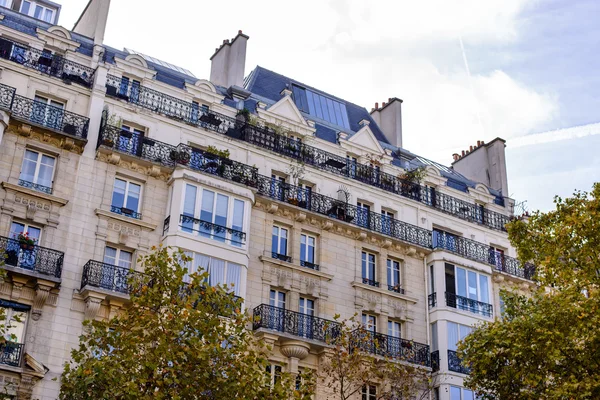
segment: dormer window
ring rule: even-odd
[[[335,100],[299,86],[293,84],[292,88],[293,96],[295,103],[299,110],[326,121],[350,130],[347,112],[345,104],[339,101]]]
[[[39,20],[54,24],[55,23],[54,18],[55,20],[56,9],[51,8],[39,2],[32,1],[28,0],[22,0],[19,11],[23,14],[31,16]],[[6,6],[10,6],[11,0],[5,0]],[[15,0],[14,3],[15,9],[18,4],[18,0]]]

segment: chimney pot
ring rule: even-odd
[[[460,157],[458,153],[454,153],[453,156],[454,161],[457,161]]]
[[[375,109],[378,110],[379,108],[379,104],[377,101],[375,104]]]
[[[386,106],[386,102],[383,102],[382,104],[382,108],[384,108]]]
[[[465,151],[463,149],[462,151],[462,157],[466,156],[465,155]]]
[[[390,98],[388,98],[388,103],[390,103],[392,99]]]
[[[242,30],[238,30],[238,34],[242,34]]]
[[[469,151],[473,151],[473,146],[470,146]]]

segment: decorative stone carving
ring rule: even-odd
[[[31,135],[32,131],[32,126],[25,124],[21,124],[18,128],[18,134],[25,137],[29,137]]]
[[[389,249],[392,245],[392,241],[388,239],[386,239],[382,241],[381,246],[382,247],[385,249]]]
[[[26,207],[26,218],[32,221],[35,215],[36,209],[35,205],[31,204],[28,204]]]
[[[32,396],[33,388],[39,379],[32,375],[26,373],[22,373],[20,383],[17,389],[17,395],[16,400],[31,400]]]
[[[291,358],[295,358],[301,360],[307,357],[309,353],[310,347],[309,345],[303,342],[299,341],[286,341],[281,345],[280,350],[281,354],[287,357]]]
[[[367,238],[367,233],[364,231],[360,231],[362,232],[359,232],[356,238],[357,240],[361,241],[365,241]]]
[[[63,138],[61,142],[60,147],[64,149],[69,151],[75,148],[76,147],[75,142],[73,139],[69,138]]]
[[[21,298],[24,283],[20,282],[13,282],[11,295],[11,299],[13,300],[17,300]]]
[[[36,321],[40,318],[42,313],[43,307],[50,293],[50,291],[54,285],[50,285],[42,283],[37,283],[35,290],[35,295],[33,303],[32,312],[32,319]]]
[[[110,164],[119,165],[121,158],[119,154],[115,153],[111,153],[109,157],[108,156],[108,161]]]
[[[278,204],[274,203],[269,203],[267,207],[266,211],[271,214],[275,214],[278,210]]]
[[[85,312],[84,312],[86,320],[94,320],[96,317],[100,308],[101,304],[105,297],[101,295],[97,295],[89,293],[85,300]]]
[[[295,220],[298,222],[304,222],[306,219],[307,218],[306,213],[302,212],[298,212],[295,217]]]
[[[328,221],[324,221],[322,225],[322,229],[326,231],[330,231],[333,227],[333,223],[332,222],[327,220]]]
[[[155,165],[153,165],[150,169],[148,174],[153,177],[156,178],[160,177],[161,173],[161,171],[159,167]]]

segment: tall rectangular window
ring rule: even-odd
[[[286,301],[286,293],[284,292],[273,289],[271,289],[270,292],[270,303],[269,303],[271,306],[280,308],[285,309]]]
[[[236,199],[234,199],[233,213],[232,218],[232,222],[231,226],[234,231],[236,231],[232,233],[232,245],[238,246],[238,247],[242,245],[243,226],[244,214],[244,207],[245,205],[243,201]]]
[[[52,193],[54,170],[56,162],[56,158],[40,152],[29,150],[25,150],[23,162],[19,179],[19,185],[27,187],[50,194]]]
[[[192,233],[194,229],[194,218],[196,214],[197,189],[194,185],[186,184],[184,199],[183,210],[182,226],[182,230],[189,233]]]
[[[365,329],[368,331],[375,333],[377,330],[377,317],[374,315],[369,314],[365,313],[362,313],[362,323]]]
[[[367,204],[362,202],[357,202],[357,224],[363,227],[368,228],[370,227],[370,205]]]
[[[202,273],[203,271],[208,273],[208,285],[213,286],[222,285],[228,290],[232,292],[237,296],[241,295],[242,270],[243,266],[239,264],[204,255],[199,253],[185,252],[192,260],[185,265],[188,271],[184,280],[188,283],[190,279],[189,275],[193,273]]]
[[[399,292],[401,287],[400,276],[400,265],[399,261],[394,260],[390,259],[387,259],[387,272],[388,286],[389,290],[391,290]]]
[[[362,390],[362,400],[376,400],[377,398],[377,387],[374,385],[363,385]]]
[[[394,217],[394,213],[391,211],[386,210],[382,210],[381,215],[382,213],[381,221],[382,219],[382,233],[390,235],[392,234],[393,225]]]
[[[471,333],[472,327],[452,322],[447,322],[448,338],[448,349],[452,351],[456,351],[457,349],[458,342],[462,340]]]
[[[388,321],[388,335],[395,338],[401,338],[401,325],[399,322],[395,321]]]
[[[289,257],[287,255],[288,229],[277,226],[273,226],[272,231],[272,247],[271,249],[273,258],[281,259],[285,261],[289,261]]]
[[[313,236],[305,234],[301,234],[300,253],[300,257],[301,265],[304,266],[313,267],[315,264],[315,256],[316,238]]]
[[[372,286],[377,286],[380,284],[376,280],[376,258],[375,254],[363,251],[362,254],[362,275],[363,283],[368,284]]]
[[[141,215],[139,211],[141,199],[141,185],[124,179],[115,178],[113,189],[113,192],[111,204],[111,211],[120,214],[131,217],[140,219]]]
[[[104,260],[105,263],[123,268],[128,270],[131,269],[133,260],[133,253],[120,249],[109,246],[105,247]]]

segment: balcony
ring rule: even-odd
[[[0,345],[0,364],[7,365],[14,367],[20,367],[23,350],[24,344],[8,341],[6,341]]]
[[[58,54],[53,54],[48,51],[42,51],[1,38],[0,39],[0,58],[2,58],[36,70],[43,74],[58,78],[69,84],[74,83],[90,88],[93,84],[93,79],[95,70],[91,68],[73,61],[69,60]]]
[[[445,292],[446,301],[446,305],[449,307],[455,308],[473,313],[478,314],[491,318],[493,314],[493,306],[490,304],[482,302],[472,299],[454,294],[453,293]]]
[[[428,306],[431,310],[431,308],[435,308],[437,305],[437,301],[436,294],[435,292],[428,295]]]
[[[16,91],[16,89],[10,86],[5,85],[0,83],[0,107],[1,109],[10,110],[12,106],[13,99]]]
[[[12,104],[12,117],[19,120],[34,124],[75,137],[76,138],[85,140],[87,137],[89,122],[89,118],[64,110],[62,108],[53,106],[31,99],[19,95],[15,95]]]
[[[55,278],[60,278],[61,276],[64,256],[63,252],[58,251],[36,245],[30,245],[22,244],[16,239],[12,239],[5,237],[0,237],[0,249],[2,249],[5,257],[4,262],[6,266],[13,267],[26,273],[30,272]]]
[[[253,329],[255,330],[263,328],[280,332],[303,338],[324,342],[328,342],[336,338],[340,333],[341,326],[338,322],[327,320],[310,315],[304,314],[265,304],[262,304],[254,308],[253,315],[254,316]]]
[[[380,283],[374,280],[362,277],[362,283],[367,285],[375,287],[379,287],[380,285]]]
[[[381,356],[404,361],[419,365],[430,366],[430,351],[428,345],[415,342],[409,340],[361,329],[353,331],[350,342],[352,348],[357,348],[365,352]]]
[[[54,190],[50,187],[49,187],[31,182],[20,179],[19,178],[18,184],[19,186],[31,189],[37,191],[45,193],[51,195],[53,191]]]
[[[142,219],[142,214],[134,211],[125,207],[122,207],[111,205],[111,212],[121,215],[136,219]]]
[[[292,262],[292,257],[284,254],[280,254],[272,251],[271,256],[274,260],[275,259],[287,262]]]
[[[403,288],[398,285],[388,285],[388,291],[391,291],[400,294],[405,294],[405,290]]]
[[[470,368],[468,368],[462,365],[461,361],[457,354],[457,352],[452,350],[448,350],[448,368],[450,371],[457,372],[463,374],[469,374],[470,372]]]
[[[102,289],[106,291],[127,295],[132,291],[128,281],[131,274],[138,274],[135,271],[99,261],[90,260],[84,265],[81,286],[81,291],[87,286]]]
[[[311,269],[317,271],[319,271],[320,267],[319,265],[312,262],[307,261],[303,260],[300,260],[300,265],[303,267]]]
[[[246,238],[246,233],[244,232],[202,220],[189,216],[181,214],[180,217],[180,228],[184,231],[197,233],[201,236],[210,238],[219,241],[227,242],[232,245],[241,246],[245,244]]]
[[[439,350],[437,350],[431,353],[431,367],[433,372],[435,372],[439,371],[440,363],[440,361]]]
[[[433,248],[445,250],[459,255],[466,258],[488,264],[498,271],[522,278],[531,280],[535,273],[535,266],[531,264],[527,263],[523,265],[516,259],[505,255],[498,252],[488,245],[438,230],[433,230]]]

